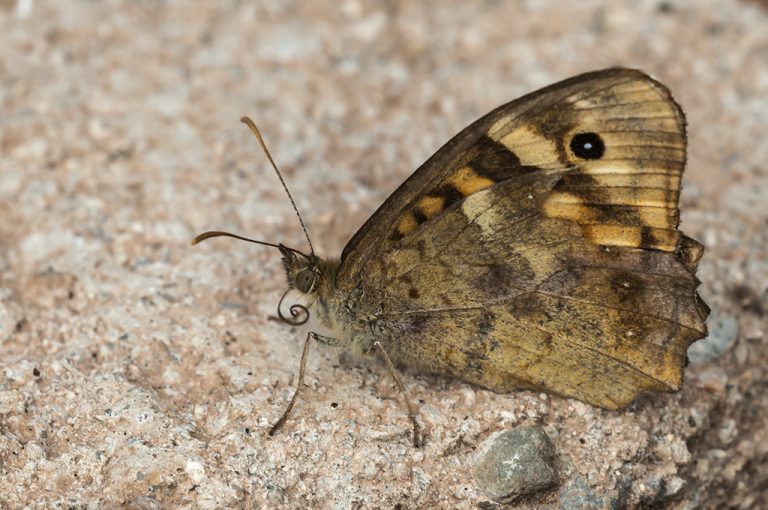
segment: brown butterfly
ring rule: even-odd
[[[685,116],[664,85],[637,70],[614,68],[580,75],[539,90],[495,109],[456,135],[401,185],[349,241],[339,259],[324,259],[295,249],[258,241],[281,250],[290,289],[303,293],[307,306],[292,305],[290,318],[278,313],[288,323],[303,323],[311,313],[324,332],[309,332],[303,351],[298,388],[272,433],[283,424],[301,389],[310,340],[382,356],[402,392],[406,391],[394,366],[407,365],[428,372],[449,375],[500,393],[525,388],[575,398],[596,406],[617,410],[645,391],[671,392],[680,389],[688,345],[706,335],[707,306],[697,294],[696,268],[704,247],[678,230],[681,176],[686,160]],[[420,436],[416,413],[406,394],[416,444]],[[232,234],[210,231],[197,237],[193,243],[215,236]],[[255,124],[243,119],[251,127],[274,166]]]

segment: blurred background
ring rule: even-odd
[[[756,1],[396,1],[66,1],[0,0],[0,369],[0,507],[93,501],[106,504],[222,506],[303,504],[318,507],[356,508],[380,505],[472,507],[484,499],[465,470],[457,470],[475,448],[459,449],[459,456],[419,459],[402,439],[395,448],[343,443],[342,418],[328,404],[350,394],[343,416],[362,425],[381,422],[384,435],[407,429],[388,381],[380,384],[393,397],[373,404],[378,392],[361,389],[380,372],[339,369],[334,357],[317,353],[310,363],[317,404],[302,403],[308,428],[290,447],[265,440],[262,428],[277,416],[290,390],[303,336],[266,322],[283,287],[282,267],[273,251],[219,240],[191,250],[189,240],[204,229],[224,229],[303,249],[305,241],[289,204],[256,141],[238,119],[247,114],[257,122],[292,191],[319,253],[332,257],[399,183],[455,133],[497,105],[571,75],[611,66],[638,67],[667,84],[688,115],[690,144],[681,202],[683,231],[708,246],[700,268],[701,294],[713,309],[714,353],[702,359],[720,361],[691,375],[710,423],[740,423],[723,444],[707,443],[709,424],[694,433],[706,444],[668,472],[696,474],[699,490],[677,494],[679,501],[726,501],[746,507],[765,501],[766,457],[751,432],[766,428],[766,355],[766,306],[768,287],[768,3]],[[534,406],[521,418],[499,418],[499,409],[526,405],[455,384],[408,378],[420,398],[446,414],[431,417],[437,449],[461,433],[478,440],[504,420],[550,422],[558,412]],[[614,491],[620,478],[610,469],[597,468],[590,487]],[[601,448],[572,453],[578,472]],[[355,483],[323,473],[322,463],[333,463]],[[636,505],[643,493],[633,485],[622,500]]]

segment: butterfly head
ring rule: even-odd
[[[311,294],[316,290],[321,274],[318,265],[318,258],[313,255],[308,255],[280,244],[279,249],[282,255],[283,264],[285,269],[289,288],[297,290],[305,294]]]
[[[335,292],[335,279],[339,264],[338,260],[326,260],[312,254],[308,255],[283,245],[279,245],[286,274],[288,287],[278,304],[278,316],[282,321],[292,325],[299,325],[305,323],[309,318],[310,310],[317,302],[326,303],[331,299]],[[290,316],[283,315],[283,302],[288,295],[299,302],[289,306]]]
[[[281,305],[289,292],[295,289],[305,295],[314,298],[319,288],[329,288],[320,284],[325,281],[324,274],[330,266],[325,262],[314,255],[314,250],[305,225],[291,194],[260,133],[254,122],[249,117],[244,117],[240,120],[246,124],[256,137],[282,185],[296,214],[310,248],[310,254],[308,255],[282,244],[276,244],[253,239],[222,231],[209,231],[199,235],[191,242],[194,245],[208,238],[226,236],[279,249],[282,256],[284,267],[286,271],[289,288],[283,295],[278,304],[278,315],[281,320],[289,324],[298,325],[305,323],[309,318],[309,311],[307,307],[301,304],[294,304],[289,307],[291,318],[284,316],[281,311]]]

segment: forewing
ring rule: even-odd
[[[536,172],[564,172],[571,169],[572,159],[577,159],[583,171],[573,172],[572,180],[565,180],[548,206],[553,214],[571,218],[578,215],[582,223],[591,219],[581,215],[585,208],[575,206],[573,198],[602,187],[610,190],[610,196],[589,196],[607,202],[591,209],[594,216],[604,212],[614,217],[643,214],[644,225],[637,225],[639,218],[626,218],[618,225],[661,229],[645,231],[645,244],[673,249],[675,242],[660,231],[676,227],[679,186],[685,155],[685,134],[684,119],[665,87],[639,71],[618,68],[587,73],[544,88],[496,109],[461,131],[409,177],[378,209],[352,238],[343,251],[339,279],[353,281],[355,275],[364,270],[369,260],[395,247],[397,242],[468,196],[505,180]],[[599,123],[611,152],[610,157],[590,162],[575,157],[569,146],[572,135],[593,129]],[[634,243],[634,237],[643,235],[642,228],[596,228],[593,234],[613,238],[616,243]],[[629,212],[622,206],[644,204],[642,211]],[[653,235],[660,235],[663,239],[650,241]]]

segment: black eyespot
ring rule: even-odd
[[[605,145],[599,134],[592,132],[576,134],[572,139],[570,145],[571,151],[578,157],[582,159],[596,160],[602,158],[605,152]]]
[[[315,273],[309,269],[305,269],[298,273],[295,283],[298,290],[307,294],[311,289],[314,283],[315,277]]]

